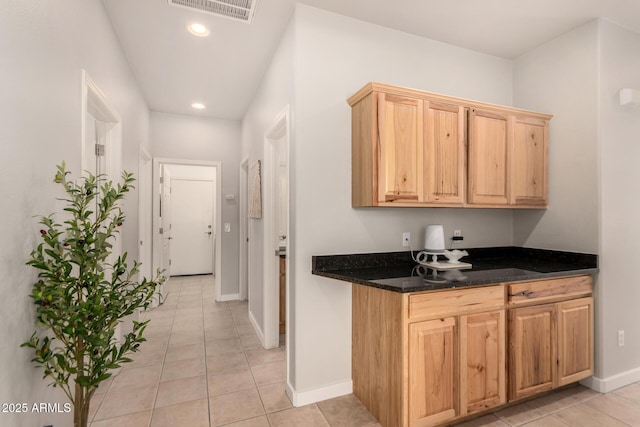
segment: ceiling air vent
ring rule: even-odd
[[[168,3],[173,6],[184,8],[197,12],[210,14],[220,16],[249,24],[252,22],[258,0],[168,0]]]

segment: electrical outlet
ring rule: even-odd
[[[462,231],[458,229],[456,230],[454,230],[453,235],[455,237],[462,237]]]
[[[625,344],[625,334],[624,330],[621,330],[617,332],[618,338],[618,345],[619,347],[623,347]]]
[[[410,245],[410,232],[403,232],[402,235],[402,246],[405,247],[409,247]]]

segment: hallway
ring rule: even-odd
[[[194,276],[182,278],[172,278],[167,285],[168,295],[165,304],[143,315],[152,320],[144,333],[148,341],[142,344],[140,352],[133,355],[134,361],[125,365],[119,374],[106,382],[103,390],[99,390],[93,398],[91,410],[92,427],[173,427],[177,426],[206,427],[223,425],[248,427],[289,426],[377,426],[377,422],[352,395],[294,409],[285,392],[286,365],[284,347],[271,350],[263,349],[248,319],[246,302],[236,301],[217,303],[211,276]]]

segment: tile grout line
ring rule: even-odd
[[[606,413],[594,407],[593,409],[598,412],[616,420],[627,426],[631,427],[633,427],[624,421],[609,413]],[[636,408],[640,408],[639,407],[638,405],[623,398],[622,399],[623,401],[630,404]],[[621,398],[621,396],[615,395],[619,398]],[[605,394],[607,393],[603,394],[601,395],[607,395]]]
[[[267,420],[267,423],[271,426],[264,403],[263,399],[259,391],[258,387],[253,371],[252,366],[247,355],[247,351],[238,331],[238,327],[235,316],[234,317],[233,313],[230,308],[231,317],[234,325],[234,331],[240,343],[242,350],[242,352],[252,377],[256,393],[257,393],[260,400],[264,415]],[[247,306],[247,312],[248,310],[248,304]],[[243,421],[242,419],[238,421]]]
[[[516,427],[525,426],[530,423],[540,420],[548,416],[553,415],[557,413],[575,406],[585,403],[594,398],[598,397],[598,394],[588,398],[581,401],[572,403],[562,408],[553,410],[544,414],[544,415],[530,419],[523,423],[515,424],[511,424],[505,419],[493,413],[492,414],[498,418],[498,419],[511,427]],[[534,400],[524,403],[530,403],[536,400]]]
[[[234,323],[234,327],[239,340],[240,340],[243,352],[246,360],[249,367],[249,370],[253,379],[254,385],[260,399],[268,426],[272,426],[271,419],[270,421],[269,415],[288,410],[293,408],[285,408],[276,410],[272,412],[267,412],[266,406],[265,406],[263,398],[261,394],[252,368],[255,367],[278,362],[276,361],[261,363],[255,365],[251,365],[247,353],[250,351],[260,350],[260,348],[256,349],[247,349],[242,342],[240,335],[237,328],[238,328],[235,318],[232,313],[232,318]],[[263,384],[263,386],[272,385],[277,383],[273,383]],[[328,422],[328,421],[322,413],[323,418]]]
[[[205,310],[204,293],[201,288],[202,309],[203,321],[203,337],[204,355],[205,371],[205,375],[207,398],[207,416],[209,427],[213,427],[213,420],[211,414],[211,398],[209,388],[209,372],[207,360],[206,336],[205,321]]]
[[[178,294],[178,301],[175,308],[170,308],[173,312],[171,327],[169,331],[167,343],[165,347],[164,355],[162,361],[160,373],[152,406],[151,411],[151,416],[149,419],[148,426],[150,427],[153,421],[155,414],[156,404],[160,385],[165,366],[166,357],[168,352],[169,345],[171,340],[171,336],[173,331],[177,309],[179,302],[180,295],[182,291],[182,283],[180,283],[180,288]],[[176,292],[174,289],[174,294]],[[171,280],[171,278],[168,279]]]

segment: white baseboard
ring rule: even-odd
[[[286,392],[294,406],[297,407],[306,405],[337,397],[352,393],[353,389],[353,382],[350,380],[345,382],[332,385],[311,390],[303,392],[296,392],[292,387],[288,381],[286,387]]]
[[[221,295],[218,301],[219,302],[232,301],[236,300],[240,300],[240,295],[238,294],[227,294],[225,295]]]
[[[256,333],[263,348],[265,347],[265,341],[264,334],[260,328],[255,318],[249,309],[248,315],[250,322],[253,327],[253,328]]]
[[[590,377],[584,380],[580,381],[581,384],[601,393],[607,393],[636,382],[640,381],[640,368],[636,368],[631,370],[602,379],[594,377]]]

